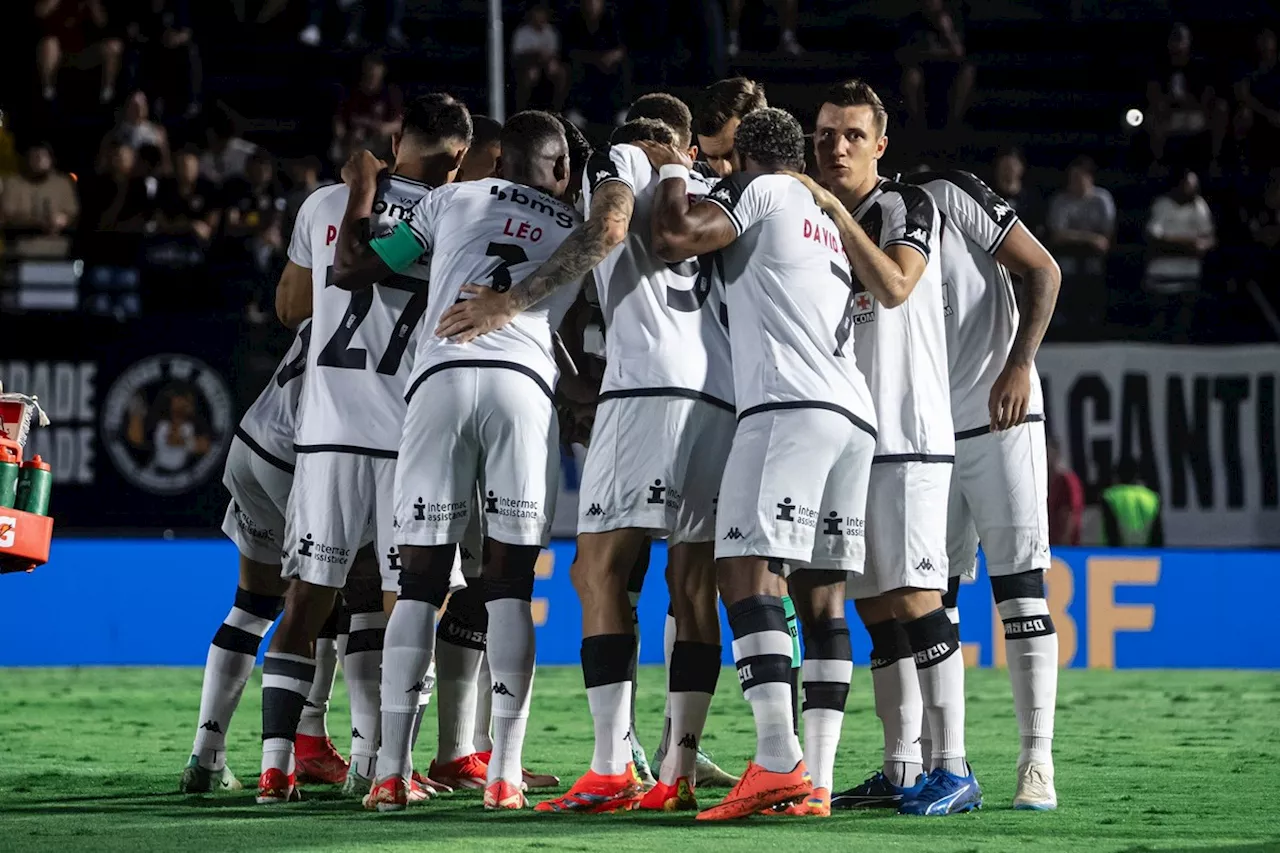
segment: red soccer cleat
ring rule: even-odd
[[[687,777],[680,777],[674,784],[668,785],[660,781],[643,796],[637,809],[670,812],[681,811],[696,811],[698,807],[693,786]]]
[[[485,810],[516,810],[523,809],[527,804],[524,794],[517,786],[506,780],[498,780],[485,789],[483,803]]]
[[[706,821],[728,820],[747,817],[779,804],[797,800],[810,794],[812,787],[803,761],[799,761],[791,772],[768,772],[753,762],[749,762],[748,767],[738,784],[732,789],[722,802],[699,813],[696,819]]]
[[[348,763],[338,752],[329,738],[303,735],[296,735],[295,746],[296,776],[299,783],[341,784],[345,781],[348,769]]]
[[[271,768],[261,773],[256,801],[259,804],[272,804],[281,803],[302,799],[296,788],[296,779],[294,775],[285,773],[277,768]]]
[[[487,761],[481,760],[478,753],[473,753],[441,764],[434,760],[430,763],[428,774],[429,779],[438,780],[453,789],[470,789],[481,790],[486,787],[487,769]]]
[[[560,797],[539,803],[535,806],[535,811],[557,813],[601,814],[634,809],[640,802],[643,792],[633,764],[628,763],[623,773],[612,775],[603,775],[590,770],[576,781],[569,791]]]
[[[387,777],[374,782],[369,792],[362,800],[365,809],[381,812],[404,811],[411,798],[410,783],[403,777],[397,775]]]

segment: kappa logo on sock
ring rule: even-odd
[[[361,734],[357,728],[353,726],[351,732],[351,737],[354,739],[365,739],[365,737]]]
[[[207,730],[216,734],[225,734],[219,723],[215,720],[207,720],[198,727],[202,730]]]
[[[744,534],[736,527],[731,527],[726,533],[723,539],[726,540],[740,540],[745,538]]]
[[[796,507],[792,502],[790,497],[784,497],[783,502],[776,505],[779,511],[774,520],[791,522],[795,522],[794,513]]]
[[[650,495],[646,503],[652,505],[658,504],[659,505],[665,502],[664,496],[668,488],[663,485],[661,479],[655,479],[653,486],[649,487]]]
[[[512,694],[504,683],[498,682],[493,685],[492,692],[495,695],[512,696]]]
[[[632,735],[630,729],[624,734],[623,739],[624,741],[629,742],[632,740]]]
[[[586,514],[589,517],[596,517],[604,515],[604,511],[598,503],[592,503],[590,506]]]
[[[685,733],[678,743],[678,747],[695,751],[697,748],[697,739],[693,733]]]
[[[414,684],[404,692],[407,694],[421,694],[426,688],[425,682],[421,680]]]

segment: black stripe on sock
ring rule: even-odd
[[[437,637],[438,641],[481,652],[485,650],[487,638],[486,631],[474,629],[464,621],[454,616],[451,603],[450,609],[445,612],[437,627]]]
[[[688,641],[676,641],[672,651],[669,678],[669,692],[699,692],[714,694],[721,668],[722,646]]]
[[[1003,576],[992,576],[991,581],[993,597],[997,604],[1016,598],[1034,598],[1043,599],[1046,595],[1044,580],[1044,572],[1041,568]]]
[[[838,618],[817,623],[804,632],[804,658],[812,660],[852,660],[850,636],[847,620]]]
[[[928,668],[939,664],[957,652],[960,646],[957,628],[948,618],[944,609],[940,608],[931,613],[910,622],[905,623],[904,627],[909,638],[917,669]]]
[[[382,651],[384,647],[385,628],[371,628],[349,632],[346,650],[346,655]]]
[[[891,620],[866,626],[872,642],[870,668],[873,670],[890,666],[899,661],[913,656],[910,641],[901,624],[895,620]]]
[[[850,685],[846,682],[805,682],[803,688],[804,698],[803,711],[808,711],[814,709],[829,709],[843,712],[846,706]]]
[[[247,655],[251,657],[256,657],[262,638],[253,633],[225,623],[219,627],[212,641],[212,645],[232,653]]]
[[[590,688],[630,681],[634,670],[633,661],[637,644],[635,634],[613,634],[587,637],[582,640],[581,655],[585,688]]]
[[[1003,620],[1005,640],[1029,639],[1037,637],[1053,635],[1056,631],[1050,614],[1022,617]]]
[[[279,596],[264,595],[252,592],[242,588],[237,588],[234,602],[234,606],[258,618],[274,621],[283,609],[283,598]]]
[[[728,619],[735,639],[740,639],[751,634],[775,631],[789,635],[785,612],[780,596],[756,595],[741,600],[727,608]],[[790,667],[790,657],[788,657],[788,667]]]
[[[263,713],[263,740],[279,738],[295,741],[300,719],[307,696],[287,689],[266,687],[262,690]]]
[[[263,668],[263,675],[276,675],[310,683],[314,678],[316,666],[313,662],[309,663],[278,657],[268,653],[264,659]]]
[[[793,733],[798,736],[800,732],[800,718],[802,710],[801,669],[797,665],[793,657],[792,665],[789,675],[790,701],[790,711],[793,724]]]
[[[674,611],[674,607],[673,603],[669,603],[667,610],[667,616],[673,618],[675,617]]]
[[[959,576],[949,577],[947,590],[942,596],[942,600],[944,608],[953,609],[958,607],[958,599],[960,580]]]
[[[746,657],[736,661],[738,679],[744,692],[754,687],[769,683],[789,684],[792,670],[790,655],[758,655]]]

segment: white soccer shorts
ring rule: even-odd
[[[285,512],[294,477],[292,470],[285,470],[279,460],[271,460],[255,452],[240,437],[234,437],[229,448],[222,481],[231,495],[221,529],[236,545],[240,553],[249,560],[270,565],[280,564],[285,531]]]
[[[951,575],[972,578],[976,573],[976,550],[981,540],[989,576],[1002,576],[1050,567],[1047,497],[1048,487],[1045,430],[1044,422],[1031,422],[1006,430],[957,440],[955,469],[952,475],[948,516],[948,550]]]
[[[548,541],[559,482],[558,421],[549,395],[539,382],[520,370],[496,366],[450,366],[430,374],[418,385],[408,404],[396,476],[396,542],[401,545],[432,546],[464,542],[470,519],[479,513],[484,536],[511,545],[544,546]]]
[[[748,415],[738,423],[720,487],[716,529],[716,558],[750,556],[788,561],[796,568],[837,569],[853,573],[862,572],[865,553],[864,533],[868,483],[876,438],[840,413],[818,408],[769,409]]]
[[[734,412],[699,399],[668,396],[623,396],[603,400],[597,410],[579,492],[578,533],[599,533],[628,528],[645,529],[653,538],[667,538],[670,545],[715,540],[716,499],[736,427]]]
[[[334,589],[343,588],[357,550],[370,542],[374,542],[384,591],[397,592],[400,557],[393,541],[393,493],[396,459],[341,452],[298,453],[295,467],[294,484],[289,496],[284,551],[283,576]]]
[[[946,590],[948,578],[946,523],[952,464],[944,462],[892,461],[873,463],[867,497],[867,551],[866,570],[862,577],[849,581],[849,597],[856,599],[869,598],[903,588]]]

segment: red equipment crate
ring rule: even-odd
[[[38,515],[7,507],[0,507],[0,573],[29,572],[48,561],[54,520],[47,516]],[[23,450],[31,425],[33,415],[38,414],[41,427],[49,423],[35,399],[20,394],[0,393],[0,453],[21,464]]]

